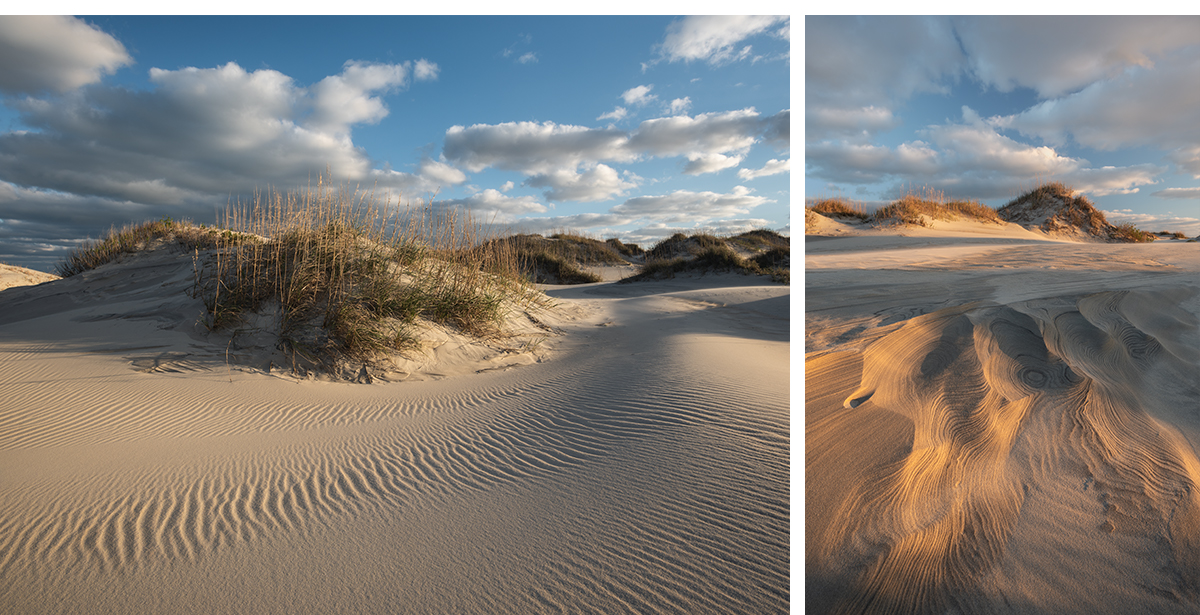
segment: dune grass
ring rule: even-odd
[[[622,283],[669,278],[685,272],[729,271],[755,275],[769,275],[773,281],[790,285],[790,242],[783,236],[768,230],[757,230],[724,239],[707,233],[697,233],[690,236],[678,233],[660,241],[646,252],[646,259],[638,274],[621,280]],[[758,254],[745,259],[731,245],[754,246],[751,250],[760,250]]]
[[[843,197],[818,199],[807,208],[812,211],[830,217],[840,217],[857,219],[864,222],[869,221],[871,217],[862,206],[853,204],[850,200]]]
[[[480,337],[498,336],[508,305],[531,306],[550,302],[521,275],[516,252],[507,244],[495,242],[469,215],[454,211],[435,211],[431,205],[411,209],[377,202],[372,195],[320,184],[313,190],[255,196],[251,202],[229,206],[220,229],[160,220],[112,231],[109,236],[73,252],[59,270],[72,275],[103,264],[124,253],[150,249],[165,243],[179,244],[192,253],[195,274],[194,295],[204,303],[204,324],[211,330],[232,330],[252,315],[268,315],[282,347],[294,358],[301,357],[334,373],[341,362],[369,360],[379,353],[410,348],[418,343],[412,327],[420,317]]]
[[[875,212],[873,219],[877,222],[892,220],[910,224],[924,225],[923,215],[935,220],[971,219],[990,223],[1003,224],[1002,220],[995,210],[977,201],[946,199],[944,193],[928,186],[917,192],[912,191]]]
[[[539,283],[566,284],[590,283],[603,281],[600,276],[582,269],[579,265],[599,265],[612,264],[621,265],[626,263],[618,248],[611,243],[573,232],[561,231],[546,237],[535,234],[520,234],[492,240],[507,247],[515,253],[520,271],[531,281]]]
[[[1151,242],[1157,238],[1154,234],[1140,230],[1131,223],[1111,225],[1101,211],[1084,195],[1077,195],[1072,187],[1060,182],[1044,182],[1017,197],[999,209],[998,213],[1006,219],[1013,219],[1023,208],[1063,204],[1056,215],[1058,223],[1075,227],[1097,233],[1102,237],[1119,242]]]

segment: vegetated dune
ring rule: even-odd
[[[805,208],[805,233],[818,236],[837,236],[858,233],[862,229],[905,228],[920,227],[962,229],[963,224],[1020,228],[1052,238],[1082,241],[1127,242],[1150,242],[1162,235],[1143,231],[1130,224],[1114,225],[1087,198],[1059,181],[1042,184],[1024,193],[996,210],[975,201],[948,200],[939,192],[928,188],[919,194],[911,193],[869,214],[863,208],[844,198],[818,199]]]
[[[907,238],[879,233],[816,242],[807,246],[806,299],[806,591],[808,612],[865,613],[1016,612],[1059,613],[1196,612],[1200,610],[1200,302],[1200,252],[1195,244],[1123,245],[1038,240],[997,234],[992,240],[972,233],[953,237],[929,229]]]
[[[788,287],[743,275],[714,275],[633,285],[598,284],[549,290],[554,306],[508,314],[518,336],[477,339],[429,322],[411,366],[376,372],[373,385],[310,379],[268,357],[277,350],[253,314],[231,329],[208,330],[203,324],[207,308],[197,294],[193,255],[165,249],[130,254],[56,282],[0,292],[0,566],[0,611],[19,613],[223,612],[534,613],[538,612],[779,613],[789,610]]]

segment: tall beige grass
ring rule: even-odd
[[[249,312],[278,311],[278,333],[286,349],[327,365],[347,357],[362,358],[391,350],[401,350],[417,343],[410,327],[419,317],[450,326],[482,338],[499,334],[507,305],[526,305],[546,300],[520,274],[517,256],[511,246],[493,240],[486,228],[464,211],[435,209],[431,201],[415,207],[395,206],[371,193],[319,185],[300,192],[257,194],[251,202],[232,205],[227,210],[216,248],[203,257],[196,251],[196,294],[203,299],[210,328],[217,329],[237,323]]]

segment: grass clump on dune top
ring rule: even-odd
[[[499,336],[508,308],[545,305],[550,302],[521,275],[514,248],[494,241],[469,216],[452,210],[436,212],[431,205],[414,209],[378,205],[372,196],[345,189],[334,190],[319,184],[317,189],[254,197],[252,202],[229,207],[221,230],[165,221],[147,223],[112,232],[109,237],[72,254],[59,269],[72,275],[108,262],[123,253],[154,249],[163,245],[179,245],[191,252],[195,273],[194,293],[205,306],[204,324],[211,330],[235,330],[242,326],[267,327],[278,336],[281,348],[300,364],[335,373],[350,361],[368,361],[380,353],[408,349],[420,344],[412,327],[420,318],[449,326],[476,337]]]
[[[840,197],[819,199],[807,208],[814,212],[830,217],[854,218],[864,222],[868,221],[871,216],[860,206],[854,205],[847,199]]]
[[[273,308],[278,310],[278,334],[287,348],[327,366],[344,357],[364,358],[379,352],[404,349],[417,343],[408,326],[421,317],[483,338],[499,332],[506,300],[536,301],[537,293],[520,277],[514,252],[507,245],[485,241],[479,225],[453,211],[435,212],[430,207],[402,212],[377,207],[373,201],[344,190],[281,194],[230,210],[226,226],[234,231],[264,237],[262,242],[221,245],[198,268],[197,289],[208,311],[210,327],[216,329],[238,322],[245,314]]]
[[[698,233],[690,236],[677,233],[661,241],[646,252],[646,259],[639,273],[620,282],[628,282],[669,278],[684,272],[733,271],[745,274],[768,275],[775,281],[785,284],[790,284],[790,243],[782,235],[768,230],[758,230],[725,239],[705,233]],[[740,247],[755,246],[751,251],[757,252],[747,259],[734,249],[735,245]]]
[[[963,218],[998,224],[1004,222],[994,209],[976,201],[964,200],[947,200],[942,192],[927,187],[919,193],[911,192],[876,211],[873,219],[878,222],[893,220],[908,224],[925,225],[922,215],[934,220],[951,220]]]

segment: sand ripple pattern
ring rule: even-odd
[[[912,421],[912,447],[896,461],[878,469],[845,500],[822,544],[811,546],[819,559],[860,571],[833,609],[842,613],[919,613],[970,612],[981,609],[976,586],[1002,559],[1027,506],[1054,482],[1076,479],[1104,513],[1098,532],[1145,538],[1154,559],[1151,591],[1191,610],[1200,606],[1200,464],[1195,450],[1200,424],[1200,371],[1195,360],[1196,318],[1177,305],[1194,294],[1184,288],[1162,291],[1114,292],[1022,302],[1010,305],[968,304],[917,317],[864,350],[859,386],[845,397],[842,412],[889,411]],[[824,444],[810,437],[808,448]]]
[[[220,393],[181,400],[171,384],[178,378],[211,378],[220,391],[221,375],[113,371],[111,378],[154,378],[141,398],[88,400],[81,387],[45,387],[53,375],[30,369],[4,370],[0,387],[27,403],[0,415],[0,446],[14,454],[68,446],[105,447],[111,443],[189,441],[196,458],[176,466],[97,474],[84,484],[67,483],[8,486],[0,510],[0,580],[59,574],[102,574],[195,559],[272,533],[313,531],[346,515],[385,510],[402,520],[405,510],[440,506],[467,492],[540,481],[607,464],[640,463],[632,452],[648,446],[663,463],[685,465],[696,473],[696,491],[666,502],[637,501],[636,510],[611,531],[645,540],[587,543],[564,559],[546,563],[545,584],[530,589],[529,603],[543,609],[576,608],[581,604],[618,605],[639,612],[782,612],[788,609],[788,427],[784,364],[771,379],[778,391],[764,407],[760,381],[735,379],[672,364],[679,351],[670,348],[613,372],[621,358],[601,344],[600,349],[521,370],[520,377],[477,375],[478,386],[430,382],[389,388],[392,394],[349,401],[332,394],[305,405],[285,406],[233,384]],[[203,441],[252,442],[233,454],[203,454]],[[629,567],[598,579],[590,571],[610,560],[627,562]],[[6,363],[53,349],[9,347]],[[283,430],[306,432],[306,437],[273,445],[271,434]],[[121,495],[97,501],[95,493]]]

